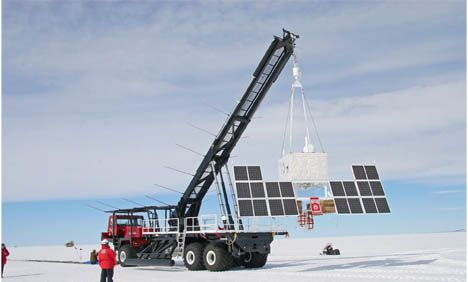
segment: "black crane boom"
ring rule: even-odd
[[[241,99],[223,126],[204,157],[190,183],[179,201],[177,211],[179,217],[193,217],[198,216],[202,201],[208,191],[214,180],[214,175],[218,174],[223,166],[227,163],[231,153],[251,120],[258,107],[273,83],[274,83],[288,61],[293,52],[297,35],[283,29],[283,38],[275,37],[253,74],[253,78]]]

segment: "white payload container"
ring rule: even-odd
[[[307,152],[294,152],[286,154],[278,161],[279,179],[281,181],[288,181],[299,184],[299,183],[318,184],[323,183],[328,181],[328,157],[327,153]]]

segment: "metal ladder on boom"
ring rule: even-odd
[[[181,233],[180,230],[177,234],[177,242],[176,253],[176,257],[183,257],[185,244],[186,231],[186,227],[184,223],[184,227]]]

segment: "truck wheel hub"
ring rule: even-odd
[[[186,254],[186,259],[187,263],[191,264],[190,265],[194,264],[195,260],[195,255],[193,251],[188,251]]]
[[[124,252],[120,252],[120,262],[125,262],[126,258],[126,253]]]
[[[214,265],[216,262],[216,253],[213,251],[211,250],[207,252],[206,259],[208,264],[210,265]]]
[[[248,263],[249,262],[250,262],[252,258],[252,254],[250,253],[246,253],[244,257],[244,262]]]

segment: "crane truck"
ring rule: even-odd
[[[241,99],[229,116],[206,153],[177,205],[147,206],[109,211],[108,228],[100,237],[111,241],[118,253],[118,260],[122,266],[174,265],[173,257],[182,257],[185,267],[190,270],[224,271],[236,266],[242,266],[246,268],[259,268],[265,265],[271,249],[270,245],[275,235],[287,235],[287,230],[272,226],[266,228],[239,217],[232,211],[228,201],[229,187],[233,197],[234,193],[229,177],[223,177],[223,170],[229,175],[227,164],[231,154],[253,117],[260,104],[292,55],[298,35],[283,29],[283,37],[275,37],[253,73],[253,77]],[[217,186],[218,198],[224,211],[224,215],[200,215],[201,203],[214,182]]]

